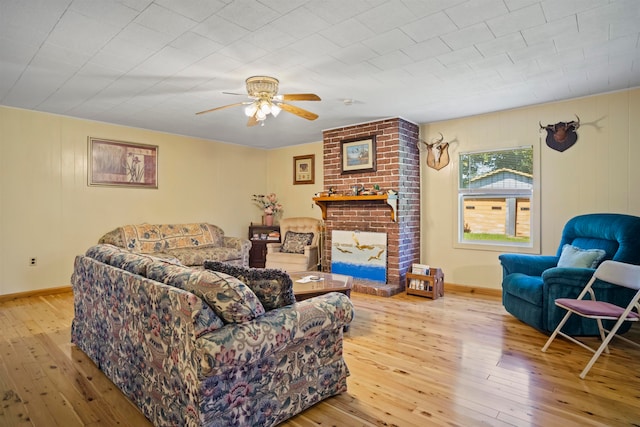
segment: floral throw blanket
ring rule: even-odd
[[[151,224],[127,225],[122,227],[123,239],[128,249],[136,252],[147,253],[161,252],[170,249],[197,247],[219,245],[219,239],[214,238],[206,223],[192,223],[190,224],[161,224],[157,225]]]

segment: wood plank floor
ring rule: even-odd
[[[351,372],[347,393],[328,399],[287,421],[282,426],[564,426],[640,426],[640,350],[614,339],[611,355],[602,355],[584,381],[577,376],[590,357],[590,353],[561,339],[556,340],[546,354],[541,352],[546,336],[519,322],[504,311],[498,297],[446,292],[446,296],[435,301],[413,296],[398,295],[388,298],[352,293],[357,315],[345,337],[345,358]],[[69,339],[73,309],[71,293],[24,298],[0,303],[0,426],[151,426],[148,422],[124,396]],[[640,333],[635,326],[626,336],[640,341]]]

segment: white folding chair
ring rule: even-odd
[[[577,299],[561,298],[555,300],[556,305],[568,311],[547,341],[541,351],[545,352],[558,334],[588,350],[595,353],[580,375],[580,379],[584,378],[603,351],[609,353],[608,344],[614,336],[636,346],[640,347],[640,345],[616,333],[624,321],[636,322],[640,320],[640,266],[613,261],[604,261],[597,269]],[[572,314],[596,320],[597,322],[602,342],[597,350],[589,346],[575,338],[561,331],[562,328]],[[626,307],[622,307],[603,301],[596,301],[595,295],[592,286],[596,279],[612,284],[629,288],[637,291],[634,296]],[[604,329],[602,324],[602,320],[615,320],[615,324],[611,330]],[[582,299],[589,292],[591,299]],[[632,311],[635,307],[636,311]]]

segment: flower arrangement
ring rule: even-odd
[[[277,201],[277,197],[275,193],[269,193],[271,194],[265,195],[256,194],[252,195],[252,200],[263,209],[265,215],[272,215],[282,210],[282,205]]]

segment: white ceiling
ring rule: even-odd
[[[399,116],[418,124],[640,86],[640,0],[234,0],[0,0],[0,104],[10,106],[251,146],[268,148],[320,141],[324,129]],[[198,116],[194,112],[246,100],[222,91],[244,93],[244,78],[254,75],[268,75],[280,78],[280,93],[314,92],[323,101],[293,103],[320,115],[313,123],[283,111],[277,118],[269,117],[264,126],[247,127],[241,106]]]

